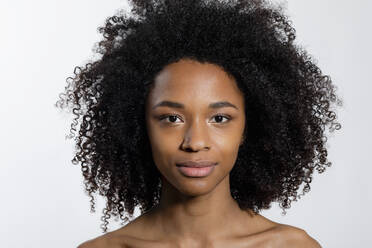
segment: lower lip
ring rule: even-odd
[[[182,174],[189,177],[203,177],[207,176],[213,172],[215,165],[211,166],[198,168],[193,167],[177,166],[177,167]]]

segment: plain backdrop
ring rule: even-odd
[[[102,234],[99,226],[104,201],[98,197],[96,213],[89,213],[89,197],[84,192],[80,167],[71,163],[74,146],[73,140],[66,140],[65,136],[69,130],[70,114],[58,111],[53,105],[65,86],[65,79],[73,74],[73,68],[84,63],[93,56],[92,50],[94,43],[102,39],[96,28],[103,24],[106,17],[115,13],[117,9],[128,6],[125,1],[115,0],[106,1],[90,0],[71,1],[41,0],[28,1],[2,0],[0,4],[0,149],[0,247],[55,248],[75,247],[82,242]],[[372,215],[371,158],[372,89],[371,82],[371,20],[372,2],[367,0],[346,1],[334,0],[291,0],[283,2],[297,32],[297,43],[302,45],[316,58],[323,73],[329,75],[338,88],[337,92],[344,101],[344,105],[337,113],[343,128],[328,137],[329,160],[333,163],[322,175],[315,172],[310,192],[293,204],[284,217],[276,202],[270,210],[263,211],[262,215],[281,223],[293,225],[304,229],[325,248],[370,247],[372,241],[370,224]],[[111,219],[109,232],[120,227],[120,223]]]

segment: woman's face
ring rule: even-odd
[[[156,77],[154,84],[148,96],[146,106],[146,123],[154,161],[158,169],[165,179],[179,191],[187,195],[199,195],[207,193],[212,190],[223,180],[227,178],[236,160],[239,147],[242,141],[242,137],[245,124],[244,97],[234,81],[219,66],[212,64],[202,64],[196,61],[184,59],[166,66]],[[218,163],[205,175],[201,175],[187,174],[190,170],[182,168],[176,165],[185,161],[197,161],[206,160]]]

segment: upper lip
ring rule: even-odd
[[[184,161],[178,162],[176,164],[177,166],[192,167],[198,168],[203,167],[207,167],[216,165],[217,163],[212,161],[206,160],[198,160],[196,161],[190,160],[186,161]]]

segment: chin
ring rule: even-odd
[[[181,193],[188,196],[199,196],[207,194],[214,190],[216,186],[217,182],[214,184],[211,179],[210,181],[206,178],[200,179],[202,178],[188,178],[185,180],[179,181],[177,184],[176,189]]]

